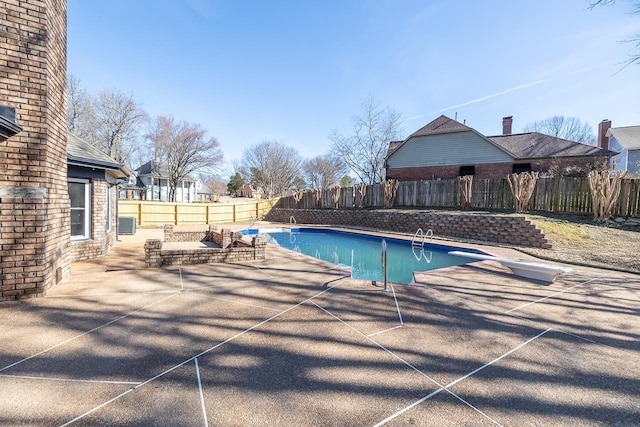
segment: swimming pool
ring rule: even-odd
[[[355,279],[383,281],[383,274],[381,260],[381,237],[334,230],[310,228],[293,228],[291,229],[245,230],[242,234],[251,235],[261,234],[265,236],[268,242],[322,260],[351,269],[351,277]],[[387,281],[407,284],[414,283],[413,272],[420,272],[469,263],[469,259],[448,254],[447,252],[458,249],[450,246],[439,245],[426,242],[423,247],[413,247],[411,241],[389,238],[385,238],[387,245]],[[466,249],[461,249],[468,252],[479,253],[482,252]]]

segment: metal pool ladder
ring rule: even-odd
[[[290,220],[290,225],[297,224],[296,220],[294,216],[290,216],[289,222]]]
[[[430,243],[432,243],[433,236],[433,232],[432,229],[428,229],[426,233],[423,232],[422,228],[418,228],[418,229],[415,233],[412,240],[412,247],[414,248],[418,247],[420,248],[424,248],[425,241],[428,237],[430,240],[429,244]]]

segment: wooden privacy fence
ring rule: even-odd
[[[250,202],[233,204],[229,203],[178,203],[143,201],[119,200],[118,217],[136,217],[138,226],[160,226],[166,224],[182,225],[191,224],[208,224],[242,222],[248,222],[264,216],[268,213],[277,202],[277,199],[259,200]]]
[[[533,195],[528,205],[530,211],[591,215],[592,211],[591,196],[587,178],[554,177],[556,178],[539,178]],[[460,186],[456,180],[430,180],[428,181],[408,181],[400,182],[393,206],[444,208],[461,208]],[[513,197],[506,179],[486,179],[473,181],[470,209],[489,209],[509,210],[514,209]],[[640,217],[640,179],[628,178],[621,181],[621,193],[613,211],[613,215],[627,217]],[[295,209],[333,208],[331,189],[322,190],[320,199],[318,201],[312,191],[306,191],[298,204],[292,197],[281,198],[276,207]],[[384,189],[382,184],[367,185],[363,207],[384,207]],[[358,206],[359,194],[353,187],[342,188],[338,204],[339,208],[349,208]]]

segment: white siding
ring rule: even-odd
[[[388,168],[398,168],[432,166],[461,165],[470,165],[490,163],[512,162],[513,158],[508,154],[474,132],[469,131],[416,137],[410,139],[388,158]]]
[[[611,165],[614,170],[628,170],[628,151],[624,149],[615,137],[611,136],[609,140],[609,150],[620,153],[612,157],[610,161]]]
[[[628,153],[628,172],[631,173],[640,174],[640,150],[629,150]]]

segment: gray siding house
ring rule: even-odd
[[[619,170],[626,171],[632,174],[640,174],[640,126],[631,126],[625,127],[610,128],[605,135],[608,139],[608,149],[619,153],[611,158],[611,165],[613,170]]]

